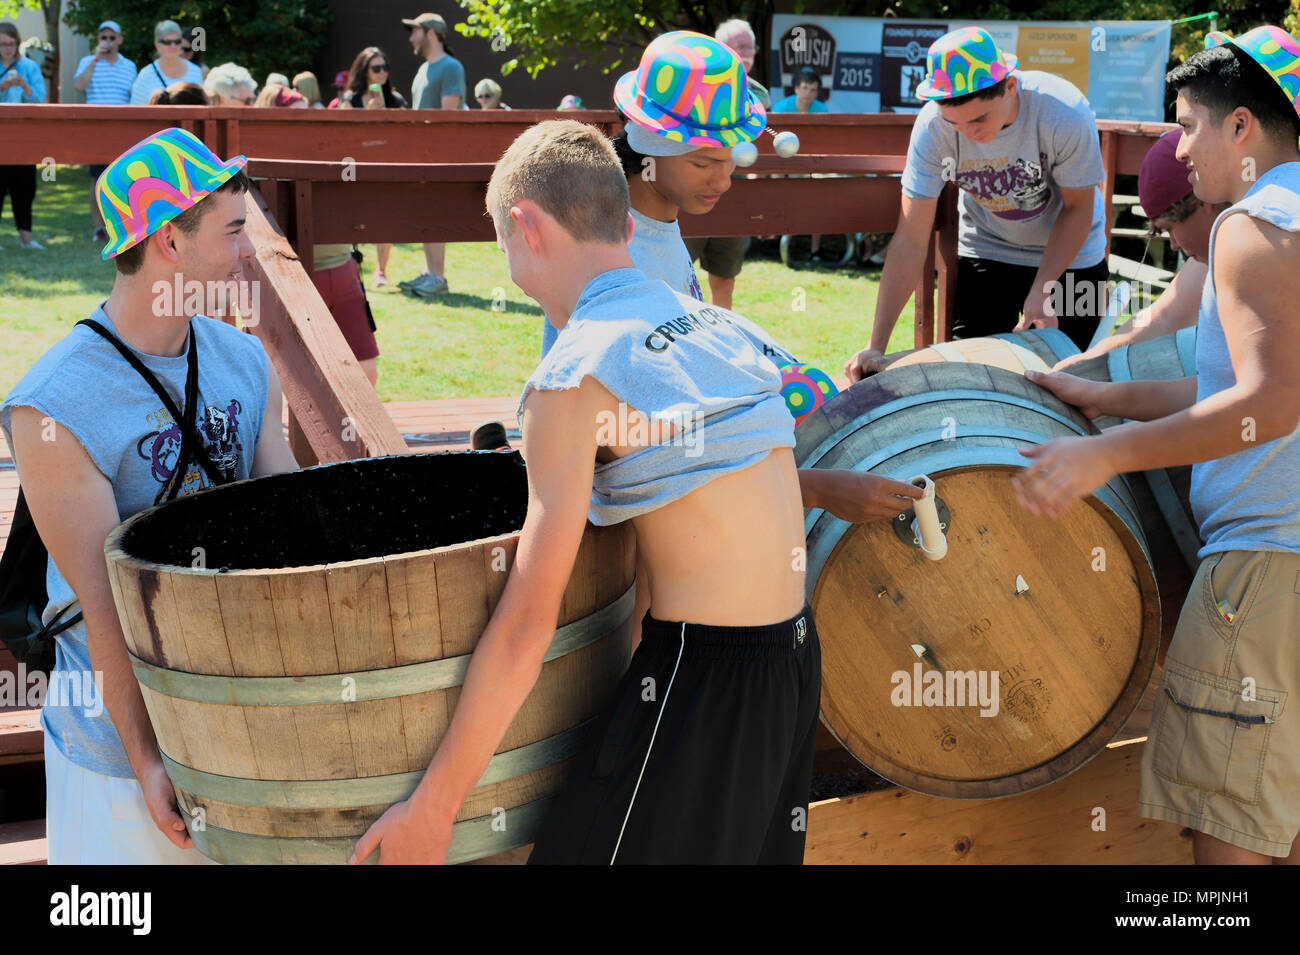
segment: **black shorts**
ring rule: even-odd
[[[544,864],[678,863],[683,864],[802,864],[819,707],[821,652],[810,609],[805,605],[800,615],[782,623],[759,627],[717,627],[644,619],[642,641],[620,683],[610,708],[602,715],[543,824],[529,862]]]
[[[1019,322],[1024,302],[1032,287],[1038,268],[964,256],[959,259],[952,333],[954,338],[981,337],[1009,331]],[[1059,279],[1066,313],[1058,316],[1058,326],[1082,351],[1088,348],[1106,306],[1105,294],[1099,294],[1109,280],[1108,263],[1104,259],[1092,267],[1067,270]],[[1085,283],[1092,283],[1086,290]]]
[[[747,236],[734,237],[694,237],[683,240],[693,261],[698,260],[706,273],[723,279],[734,278],[742,271]]]

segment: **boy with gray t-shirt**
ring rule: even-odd
[[[942,188],[954,181],[960,190],[957,291],[952,333],[956,339],[1036,327],[1059,327],[1082,349],[1087,348],[1104,307],[1108,274],[1100,182],[1105,176],[1093,112],[1081,91],[1063,78],[1037,71],[1015,72],[1016,57],[1000,52],[988,32],[970,26],[943,36],[929,48],[927,79],[917,91],[928,102],[915,119],[902,181],[902,207],[876,306],[869,346],[846,363],[845,373],[853,382],[862,377],[862,362],[881,355],[917,278]]]

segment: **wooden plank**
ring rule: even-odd
[[[934,333],[935,340],[945,342],[951,340],[957,293],[958,255],[958,227],[959,223],[958,190],[954,183],[948,183],[941,194],[937,215],[939,219],[934,238],[934,250],[938,265],[936,278],[937,294]]]
[[[1138,776],[1143,745],[1104,750],[1081,770],[1043,789],[1003,799],[970,801],[941,799],[901,789],[889,789],[815,803],[809,807],[806,864],[1192,864],[1191,832],[1172,824],[1137,818]],[[1093,830],[1097,808],[1104,810],[1105,831]]]
[[[383,181],[361,182],[326,181],[313,183],[314,242],[321,243],[369,243],[379,235],[396,242],[463,241],[496,241],[492,221],[483,213],[487,179],[480,181]],[[708,216],[683,216],[681,222],[683,236],[709,236],[833,233],[894,230],[902,196],[897,178],[858,177],[807,179],[737,179]],[[418,175],[418,167],[407,167],[411,176]]]
[[[40,708],[36,707],[0,708],[0,756],[26,755],[43,753],[43,733],[40,726]]]
[[[298,255],[299,263],[309,281],[314,268],[313,207],[313,184],[310,180],[296,179],[293,184],[291,195],[294,208],[293,221],[294,248]]]
[[[0,824],[0,865],[46,865],[47,855],[46,822],[44,818],[33,819]]]
[[[934,301],[936,259],[935,241],[926,241],[926,255],[922,265],[921,275],[914,293],[914,347],[923,347],[933,344],[935,340],[935,324]]]
[[[1100,134],[1100,144],[1105,174],[1103,186],[1103,210],[1112,210],[1118,161],[1118,135],[1110,130],[1103,130]],[[1106,248],[1109,255],[1111,241],[1112,215],[1104,215]]]
[[[383,408],[324,303],[275,221],[268,214],[260,192],[250,192],[247,228],[258,254],[245,265],[247,277],[259,283],[259,308],[253,328],[276,367],[287,400],[318,459],[323,462],[346,460],[375,455],[404,453],[408,448]]]

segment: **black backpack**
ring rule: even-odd
[[[64,619],[70,605],[48,623],[42,623],[42,616],[48,601],[46,582],[48,552],[39,535],[20,487],[12,524],[0,563],[0,639],[27,671],[49,674],[55,665],[56,636],[82,620],[81,610]],[[174,472],[155,498],[155,504],[175,499],[183,484],[191,460],[196,460],[215,484],[227,483],[209,458],[195,429],[182,426],[181,446]],[[154,390],[176,422],[183,423],[187,419],[153,374],[119,339],[97,322],[87,319],[77,323],[91,328],[111,343]],[[197,401],[197,348],[192,325],[189,336],[184,406],[192,415]]]

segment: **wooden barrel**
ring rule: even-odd
[[[921,363],[948,362],[986,364],[1021,373],[1028,369],[1047,371],[1062,359],[1078,353],[1076,345],[1059,329],[1032,329],[1027,331],[1002,333],[993,336],[954,340],[885,355],[872,363],[877,371]]]
[[[378,458],[328,465],[229,485],[143,512],[116,528],[105,543],[111,582],[132,662],[168,770],[198,849],[224,863],[343,863],[370,824],[418,784],[451,718],[471,654],[505,586],[528,502],[525,471],[518,453],[463,452]],[[634,627],[634,538],[629,525],[586,529],[540,677],[456,819],[448,862],[476,859],[529,843],[584,733],[627,666]]]
[[[1083,361],[1067,369],[1071,374],[1097,381],[1168,380],[1195,375],[1196,327],[1192,326],[1167,335],[1120,347],[1101,356]],[[1193,573],[1198,564],[1197,552],[1202,545],[1198,524],[1189,502],[1191,466],[1145,471],[1150,489],[1188,567]],[[1116,426],[1126,419],[1104,416],[1093,421],[1100,428]]]
[[[943,342],[885,357],[890,368],[933,362],[950,362],[984,364],[1023,374],[1025,370],[1049,371],[1059,360],[1079,352],[1073,342],[1060,329],[1044,329]]]
[[[1159,642],[1160,610],[1156,584],[1134,499],[1123,477],[1117,477],[1057,520],[1036,517],[1019,507],[1010,479],[1026,462],[1016,451],[1058,437],[1097,433],[1080,413],[1016,373],[978,364],[924,363],[887,370],[832,398],[807,419],[796,434],[798,466],[866,470],[904,481],[924,472],[935,482],[948,544],[946,557],[929,561],[915,544],[908,515],[889,523],[849,524],[817,509],[806,514],[808,587],[823,650],[822,714],[830,730],[868,769],[909,788],[941,796],[985,799],[1040,787],[1078,768],[1110,741],[1137,705],[1149,681]],[[976,692],[982,673],[989,689],[998,674],[997,713],[956,701],[963,685]],[[932,687],[936,678],[943,681],[942,705],[907,705],[899,691]]]

